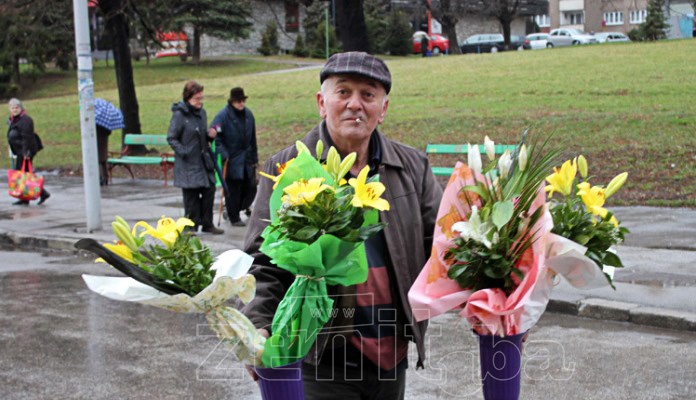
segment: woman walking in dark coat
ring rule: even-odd
[[[167,140],[175,153],[174,176],[174,185],[182,188],[185,212],[186,217],[192,220],[196,225],[196,230],[200,225],[203,231],[219,235],[225,232],[221,229],[216,228],[213,224],[213,212],[214,198],[216,189],[213,160],[209,150],[209,143],[217,135],[208,133],[206,112],[203,108],[203,86],[194,81],[190,81],[185,84],[183,92],[183,101],[174,104],[171,109],[173,113],[168,132]]]
[[[32,119],[26,112],[20,100],[12,98],[8,104],[10,115],[8,122],[8,141],[11,152],[16,156],[14,167],[15,170],[21,170],[25,158],[31,162],[36,154],[41,150],[40,141],[34,130],[34,124]],[[41,205],[50,197],[50,193],[44,188],[41,193],[37,204]],[[28,205],[30,201],[24,200],[17,200],[12,205]]]
[[[255,122],[252,112],[245,106],[247,97],[241,87],[231,89],[228,105],[217,114],[210,129],[210,133],[217,132],[216,145],[216,150],[226,162],[227,167],[225,178],[229,191],[226,197],[226,207],[230,223],[234,226],[244,226],[245,224],[240,218],[240,211],[245,209],[246,215],[250,215],[250,207],[257,192],[256,171],[258,156]]]

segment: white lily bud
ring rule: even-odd
[[[495,144],[486,134],[484,141],[484,145],[486,154],[490,161],[493,161],[495,157]]]
[[[482,164],[481,157],[478,144],[473,145],[468,144],[468,159],[467,163],[470,168],[477,173],[481,173],[482,169]]]
[[[518,157],[518,164],[520,171],[525,171],[526,167],[527,167],[528,157],[527,149],[525,144],[523,144],[520,149]]]
[[[498,168],[500,175],[501,178],[505,178],[508,174],[512,165],[512,159],[509,151],[506,150],[504,154],[498,159]]]

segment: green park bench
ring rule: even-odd
[[[468,155],[468,148],[467,144],[427,144],[426,149],[426,154],[430,155],[432,154],[455,155]],[[450,176],[455,168],[453,167],[449,167],[433,166],[432,169],[434,175],[439,176]],[[501,155],[507,150],[513,152],[516,146],[512,145],[496,144],[495,147],[495,152],[496,156]],[[485,149],[484,145],[478,145],[480,153],[485,157]]]
[[[117,166],[123,166],[129,173],[132,179],[136,179],[130,166],[137,165],[160,165],[163,173],[164,186],[167,186],[167,175],[174,163],[174,156],[168,143],[166,134],[126,134],[124,138],[124,147],[121,153],[110,153],[115,155],[107,159],[109,175],[109,182],[112,178],[112,170]],[[128,154],[130,145],[162,146],[166,146],[170,152],[161,152],[158,154],[133,156]]]

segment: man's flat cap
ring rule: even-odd
[[[390,72],[385,63],[380,59],[374,56],[364,52],[345,52],[335,54],[330,57],[320,72],[320,83],[323,83],[329,76],[336,75],[352,74],[366,77],[380,82],[384,87],[387,94],[391,91],[391,77]]]

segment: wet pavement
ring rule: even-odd
[[[109,222],[118,214],[132,223],[141,219],[153,223],[162,215],[178,218],[183,212],[180,189],[162,186],[162,181],[119,179],[102,190],[101,210],[104,230],[88,233],[85,229],[84,195],[81,178],[47,176],[47,184],[53,195],[43,206],[13,207],[8,196],[0,206],[0,247],[16,251],[0,252],[0,350],[4,367],[0,371],[0,399],[95,399],[122,398],[259,399],[256,386],[246,375],[233,355],[211,335],[202,316],[178,314],[150,307],[113,301],[90,292],[80,278],[81,273],[119,274],[103,264],[93,264],[91,255],[77,255],[71,245],[80,238],[91,237],[104,243],[113,240]],[[526,352],[522,399],[696,399],[696,297],[696,210],[640,207],[614,208],[617,215],[633,232],[618,250],[627,267],[616,272],[616,290],[579,291],[562,283],[554,289],[548,311],[534,329]],[[407,399],[481,398],[478,381],[476,340],[456,314],[449,313],[433,320],[428,333],[431,337],[430,366],[424,371],[409,369]],[[242,246],[245,227],[232,227],[222,219],[223,235],[200,234],[201,240],[217,253]],[[7,182],[1,181],[0,190],[6,194]],[[216,223],[219,208],[216,198]]]
[[[104,264],[94,264],[92,258],[65,254],[12,251],[0,251],[3,262],[0,273],[0,350],[3,367],[0,371],[0,398],[7,400],[42,399],[260,399],[258,388],[227,347],[210,332],[202,315],[180,314],[142,305],[110,300],[88,291],[80,276],[83,272],[119,275]],[[531,332],[523,358],[522,399],[569,399],[602,400],[613,399],[690,400],[696,397],[696,332],[654,328],[630,323],[598,320],[547,312]],[[456,314],[448,313],[432,320],[428,332],[428,359],[425,370],[407,369],[407,399],[481,399],[478,364],[478,344],[467,326]],[[410,359],[414,359],[415,353],[412,347]]]

